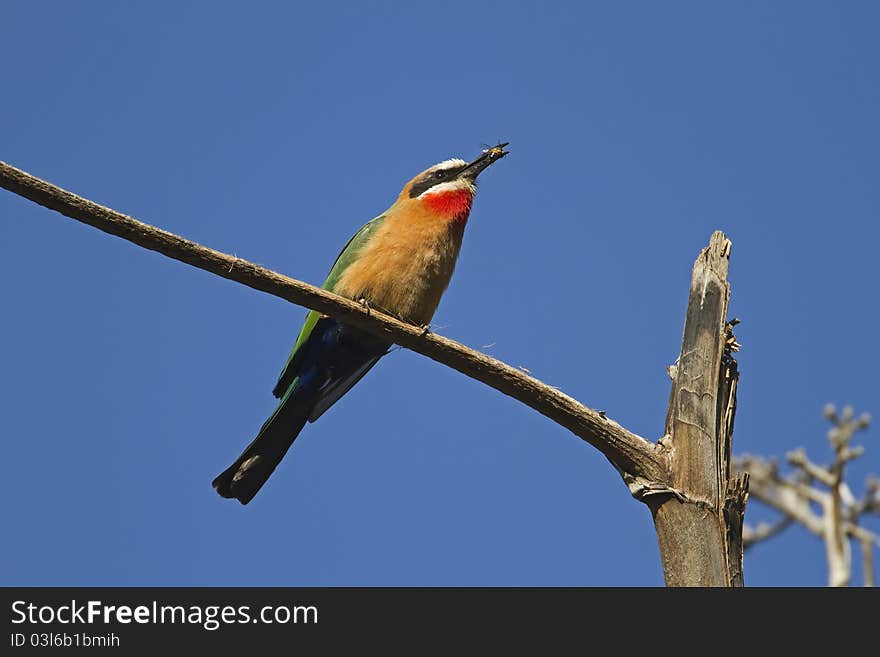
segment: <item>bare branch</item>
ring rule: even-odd
[[[744,525],[743,530],[743,540],[744,548],[748,549],[759,542],[769,539],[785,530],[794,523],[794,518],[790,516],[786,515],[773,523],[762,522],[755,526],[754,528],[748,525]]]
[[[857,525],[850,523],[845,523],[845,530],[849,536],[864,543],[865,542],[880,547],[880,535],[877,534]]]
[[[847,528],[853,524],[848,519],[855,504],[855,499],[843,480],[845,465],[862,454],[862,448],[851,448],[851,441],[855,433],[866,428],[871,421],[866,414],[855,420],[852,406],[846,406],[839,417],[836,412],[826,413],[832,417],[832,427],[827,434],[835,455],[834,461],[828,470],[832,477],[829,485],[830,495],[829,500],[824,509],[826,550],[829,564],[829,581],[831,586],[847,586],[851,579],[851,549]]]
[[[800,469],[810,477],[818,480],[828,486],[834,485],[835,478],[829,469],[823,467],[813,463],[807,457],[806,452],[802,447],[787,453],[786,460],[792,465]]]
[[[857,517],[864,514],[880,514],[880,478],[869,476],[866,483],[865,496],[854,505],[854,515]]]
[[[509,365],[436,334],[424,334],[424,330],[373,310],[368,313],[360,304],[297,280],[292,279],[242,259],[219,252],[139,221],[64,190],[0,161],[0,186],[43,206],[150,250],[296,304],[302,305],[389,340],[431,358],[520,401],[559,424],[598,449],[624,474],[628,484],[636,480],[643,489],[668,487],[666,456],[657,445],[629,431],[601,413],[584,406],[574,399]]]
[[[863,567],[864,587],[871,587],[875,586],[873,563],[873,547],[870,541],[862,540],[860,543],[862,549]]]
[[[852,564],[851,546],[845,530],[845,522],[842,517],[840,501],[839,496],[832,494],[830,501],[823,510],[823,516],[825,527],[824,535],[829,571],[829,586],[848,586],[851,580]]]
[[[813,499],[805,494],[822,495],[821,491],[812,491],[806,483],[782,477],[773,463],[756,456],[739,456],[734,461],[736,470],[750,473],[750,494],[774,509],[800,523],[817,536],[823,536],[824,526],[822,518],[812,511],[810,504]]]
[[[880,481],[869,477],[864,498],[858,501],[844,479],[844,470],[847,463],[861,456],[864,451],[862,447],[852,445],[853,436],[869,426],[871,417],[865,414],[856,419],[852,407],[846,406],[840,414],[830,403],[823,409],[823,415],[832,425],[828,433],[829,442],[834,452],[834,460],[830,466],[818,465],[810,460],[803,448],[788,452],[786,459],[795,469],[795,474],[785,477],[780,475],[775,463],[753,456],[739,457],[736,461],[737,468],[752,474],[752,493],[760,500],[783,514],[783,521],[774,526],[763,526],[763,532],[752,530],[747,534],[751,543],[771,536],[788,520],[799,522],[813,533],[822,538],[825,543],[830,586],[844,586],[849,584],[852,574],[852,549],[850,539],[858,540],[862,548],[866,585],[873,585],[872,545],[880,545],[880,537],[858,525],[859,515],[875,512],[880,496]],[[816,505],[821,511],[821,516],[814,511]]]

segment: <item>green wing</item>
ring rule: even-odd
[[[380,215],[367,223],[350,239],[337,257],[327,277],[322,286],[325,290],[332,291],[343,273],[358,257],[359,253],[385,219],[385,215]],[[299,334],[295,344],[287,360],[276,385],[272,392],[279,399],[284,395],[296,378],[298,361],[296,357],[300,349],[310,336],[321,315],[316,311],[312,310],[308,314]]]

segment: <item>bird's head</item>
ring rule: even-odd
[[[422,212],[434,217],[463,222],[467,219],[476,190],[476,180],[479,174],[489,166],[509,153],[503,149],[509,143],[505,143],[483,150],[480,156],[469,163],[460,159],[449,159],[432,166],[415,177],[405,185],[396,204],[411,208],[418,208]]]

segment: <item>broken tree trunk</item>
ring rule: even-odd
[[[666,582],[670,586],[742,586],[742,523],[747,492],[747,477],[730,479],[730,450],[736,404],[737,365],[730,352],[737,348],[726,316],[730,294],[727,276],[731,243],[722,232],[715,232],[694,265],[681,352],[676,364],[670,368],[672,386],[664,436],[660,442],[668,451],[671,492],[646,497],[654,519]]]

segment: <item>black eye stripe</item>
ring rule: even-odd
[[[413,183],[409,196],[412,198],[416,198],[435,185],[451,180],[454,176],[462,167],[453,167],[451,168],[446,168],[427,173]]]

